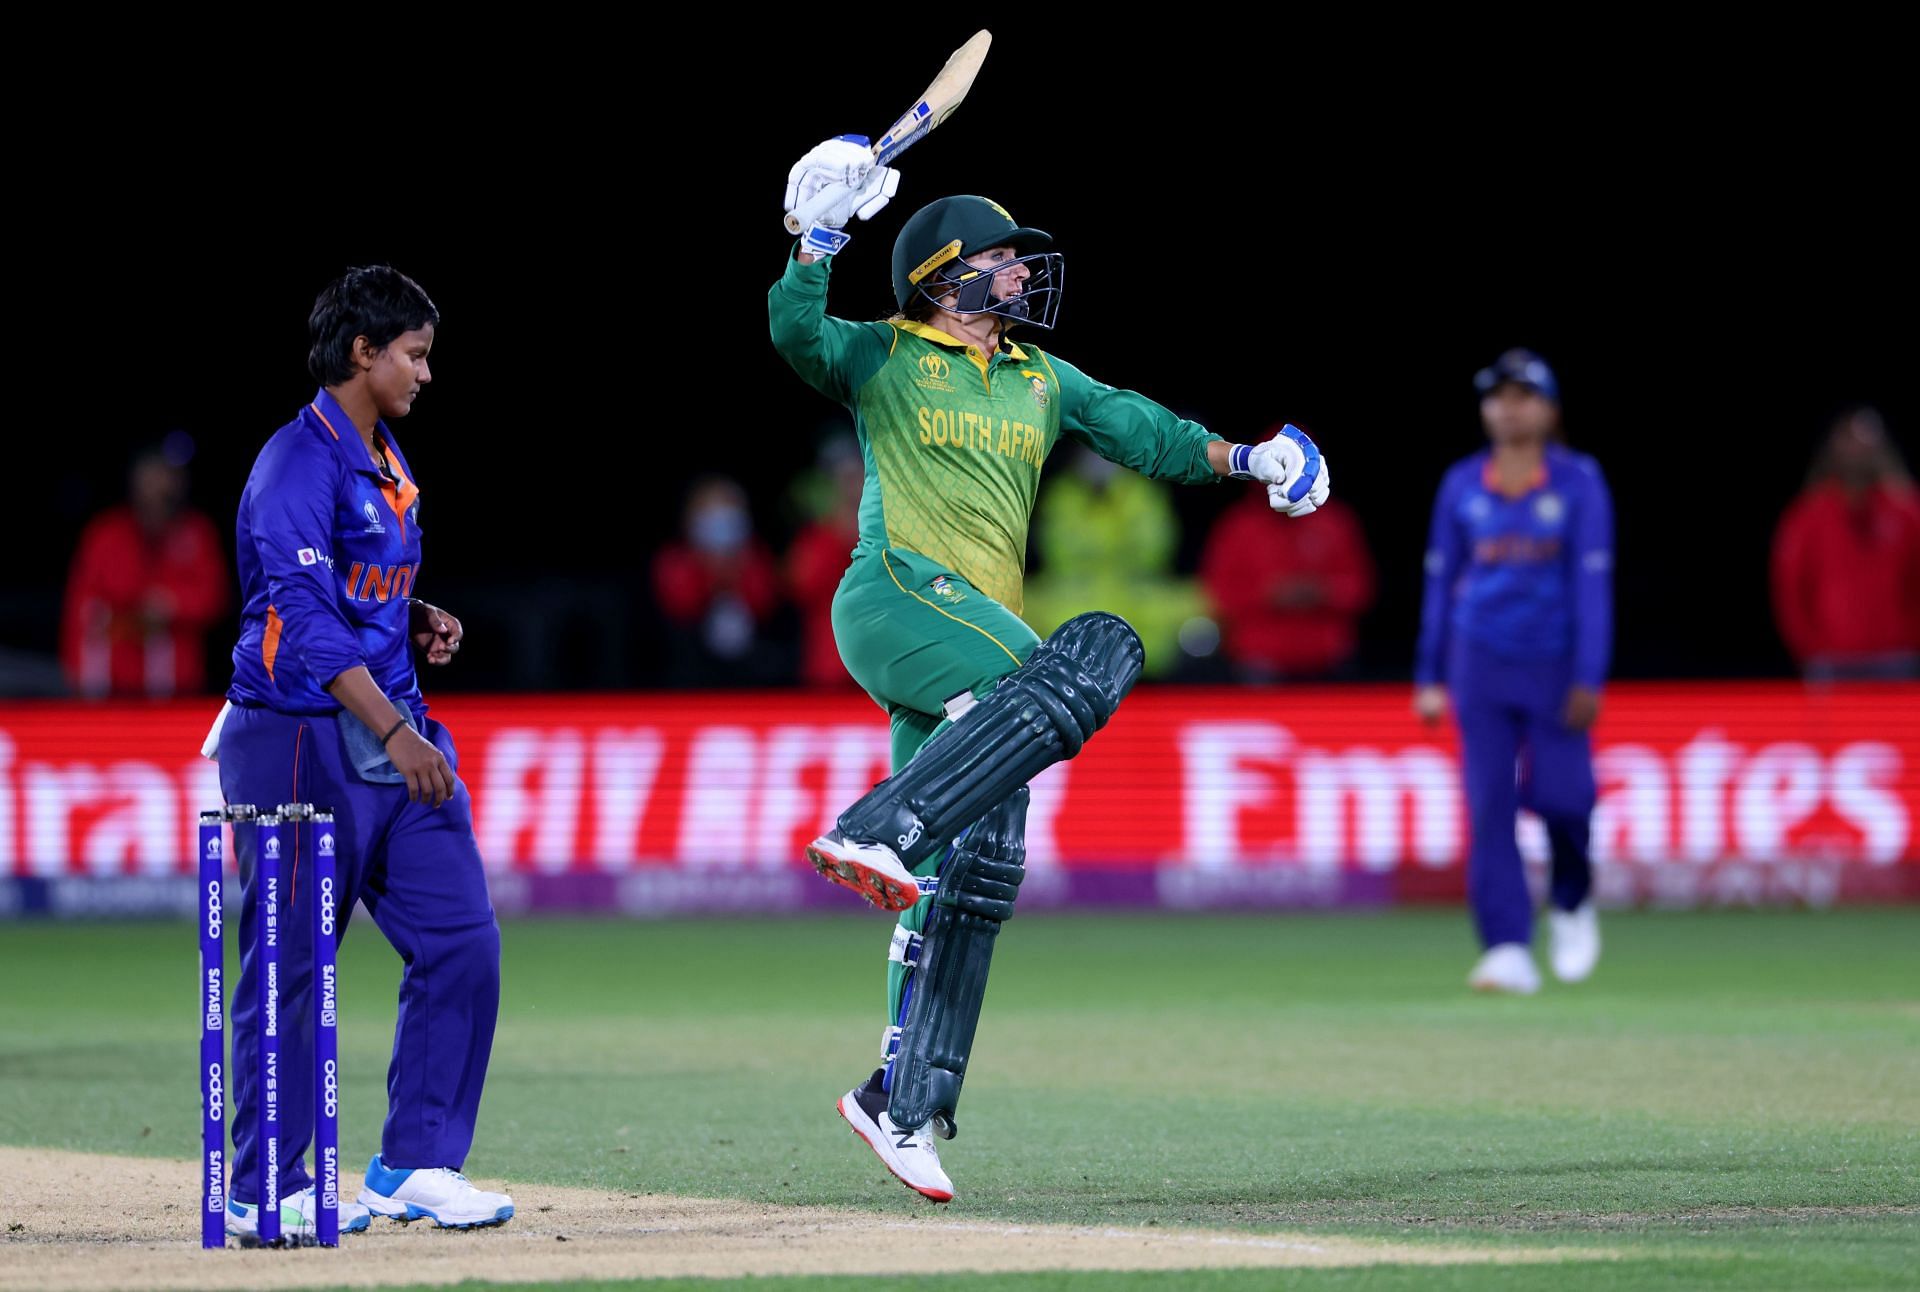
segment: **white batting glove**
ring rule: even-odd
[[[1317,477],[1305,495],[1297,501],[1290,501],[1286,491],[1278,484],[1267,484],[1267,491],[1271,508],[1292,518],[1308,515],[1325,503],[1330,495],[1330,484],[1326,458],[1320,457]]]
[[[1330,491],[1329,479],[1324,459],[1311,438],[1288,423],[1272,438],[1257,445],[1235,445],[1230,452],[1230,474],[1235,478],[1261,481],[1267,485],[1270,507],[1293,518],[1310,514],[1326,501]]]
[[[857,197],[858,204],[855,208],[855,214],[863,221],[871,220],[897,193],[900,182],[900,175],[897,169],[889,167],[877,167],[870,173],[868,182]]]
[[[783,206],[788,212],[808,203],[827,188],[845,188],[846,196],[816,217],[815,223],[831,228],[843,228],[852,218],[871,219],[897,192],[900,177],[893,168],[876,166],[867,138],[853,134],[822,142],[799,160],[789,172]]]

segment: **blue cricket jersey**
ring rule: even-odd
[[[324,688],[341,673],[363,664],[386,696],[420,714],[424,711],[410,648],[409,601],[421,558],[417,489],[399,447],[383,421],[375,429],[386,459],[385,472],[375,465],[350,418],[324,389],[295,418],[271,437],[256,459],[238,507],[236,552],[243,606],[229,701],[295,714],[333,714],[342,708]]]
[[[1599,689],[1607,673],[1612,631],[1613,520],[1610,497],[1598,465],[1589,456],[1550,443],[1541,474],[1518,496],[1504,495],[1492,483],[1490,448],[1456,463],[1445,476],[1436,499],[1425,563],[1425,592],[1415,680],[1423,684],[1443,681],[1450,639],[1470,641],[1485,655],[1519,662],[1571,658],[1573,683]]]

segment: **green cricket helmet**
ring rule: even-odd
[[[1053,238],[1041,230],[1018,226],[1005,208],[985,197],[961,195],[939,199],[918,210],[903,226],[893,248],[892,273],[897,305],[904,311],[919,297],[938,302],[950,295],[955,298],[941,307],[960,316],[990,312],[1020,323],[1051,329],[1057,316],[1063,285],[1063,256],[1048,250]],[[993,282],[1009,265],[1025,264],[1030,272],[1018,294],[1003,298],[993,295]],[[965,258],[1001,246],[1011,246],[1016,256],[988,273],[964,264]]]

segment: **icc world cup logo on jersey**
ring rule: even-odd
[[[916,364],[919,375],[915,377],[915,383],[920,389],[953,394],[954,388],[948,380],[951,371],[948,359],[939,353],[930,351],[921,355]]]

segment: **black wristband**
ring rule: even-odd
[[[407,717],[402,716],[381,739],[381,745],[383,749],[395,734],[404,727],[408,725]]]

